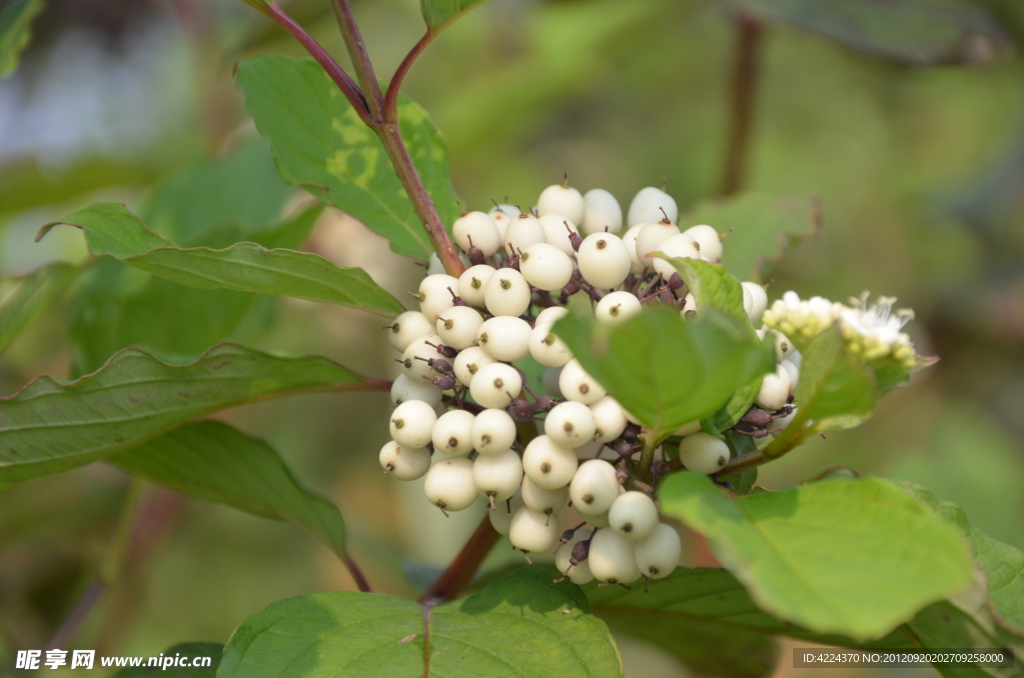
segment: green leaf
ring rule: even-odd
[[[405,310],[400,303],[375,283],[362,269],[355,267],[339,267],[319,255],[285,249],[269,250],[255,243],[240,243],[219,251],[204,247],[183,249],[153,231],[120,204],[97,203],[43,227],[37,240],[59,223],[75,226],[83,230],[89,250],[94,256],[111,256],[142,270],[178,283],[203,289],[227,289],[237,291],[290,296],[355,308],[391,318]]]
[[[20,54],[29,43],[31,35],[31,23],[44,7],[44,0],[14,0],[0,12],[0,78],[16,69]]]
[[[729,272],[724,265],[688,259],[668,259],[679,272],[696,302],[698,318],[707,311],[712,309],[722,314],[738,320],[739,327],[749,327],[747,334],[753,335],[753,330],[743,306],[743,289],[740,281]]]
[[[817,198],[779,198],[755,194],[742,194],[728,199],[701,202],[691,212],[680,216],[680,227],[708,223],[721,233],[733,231],[723,242],[722,264],[739,279],[763,282],[771,278],[771,272],[780,264],[787,253],[800,243],[814,236],[821,226],[821,207]]]
[[[982,9],[963,2],[952,3],[944,0],[725,0],[726,5],[750,14],[762,20],[792,25],[833,40],[851,49],[902,65],[919,66],[960,64],[989,61],[1008,52],[1012,47],[1010,39],[1000,24]]]
[[[215,643],[183,643],[169,648],[162,653],[164,658],[190,662],[198,658],[211,658],[209,667],[177,666],[172,666],[157,668],[145,666],[126,668],[114,674],[114,678],[150,678],[154,675],[159,675],[163,678],[215,678],[217,669],[221,661],[223,646]]]
[[[741,583],[725,570],[708,568],[696,569],[679,568],[667,578],[653,582],[648,591],[618,587],[592,588],[587,594],[595,614],[609,625],[612,631],[629,635],[648,641],[678,658],[698,675],[755,678],[771,675],[779,658],[778,647],[761,626],[774,631],[783,629],[783,624],[759,610],[750,599]]]
[[[961,531],[969,539],[979,563],[985,570],[988,589],[995,612],[1024,638],[1024,552],[999,541],[971,526],[960,507],[951,502],[938,499],[931,491],[917,484],[905,482],[899,484],[913,496],[923,501]]]
[[[397,253],[425,259],[432,250],[428,237],[374,132],[365,126],[321,68],[310,59],[297,60],[276,56],[262,56],[244,61],[238,69],[238,83],[244,92],[246,109],[254,117],[260,133],[270,141],[279,172],[286,182],[306,189],[323,202],[339,207],[391,242],[392,249]],[[423,109],[410,100],[399,97],[399,128],[416,168],[444,224],[450,228],[458,212],[448,170],[447,151],[439,133]]]
[[[115,354],[100,371],[68,383],[48,376],[38,377],[14,395],[0,400],[0,486],[75,468],[140,443],[205,414],[241,403],[305,392],[365,389],[368,380],[320,356],[293,358],[278,357],[238,345],[226,344],[213,347],[193,363],[171,364],[139,349],[126,349]]]
[[[593,320],[589,313],[571,314],[557,323],[554,330],[569,346],[585,370],[607,389],[623,406],[654,432],[668,433],[688,422],[712,415],[726,403],[738,387],[757,375],[774,369],[774,347],[757,341],[734,319],[711,313],[696,321],[683,321],[676,311],[658,306],[614,328],[609,328]]]
[[[421,11],[429,31],[434,32],[439,32],[456,19],[466,12],[486,0],[421,0]]]
[[[333,677],[340,674],[356,676],[444,676],[448,678],[471,677],[622,676],[621,660],[604,623],[590,614],[590,607],[582,590],[569,582],[552,583],[553,573],[545,568],[524,568],[467,598],[425,608],[409,600],[390,596],[350,592],[322,593],[280,601],[246,620],[228,642],[219,674],[221,678]]]
[[[757,397],[763,380],[763,375],[758,375],[750,380],[746,385],[738,388],[726,404],[707,420],[707,424],[715,431],[724,431],[735,425],[746,413]]]
[[[241,144],[222,159],[203,159],[192,163],[161,180],[152,189],[137,212],[139,217],[153,230],[176,242],[188,245],[214,246],[204,232],[222,222],[231,222],[241,231],[237,239],[224,243],[223,247],[242,241],[253,241],[272,249],[270,244],[253,238],[251,234],[280,222],[283,208],[295,191],[278,176],[268,144],[262,138],[253,138]]]
[[[660,490],[662,510],[707,537],[720,561],[743,582],[762,609],[818,632],[844,634],[861,641],[882,636],[929,604],[965,590],[971,583],[971,557],[962,536],[924,504],[893,484],[879,479],[833,480],[772,492],[764,492],[730,500],[705,476],[682,471],[667,478]]]
[[[204,421],[183,426],[122,453],[109,457],[107,461],[127,472],[196,499],[227,505],[258,516],[289,522],[318,538],[342,558],[345,552],[345,526],[338,508],[327,500],[303,487],[290,472],[276,451],[263,441],[252,438],[221,422]]]
[[[825,431],[857,427],[872,415],[878,398],[874,373],[867,368],[853,362],[846,354],[845,344],[838,327],[832,327],[811,339],[800,347],[803,357],[799,381],[793,393],[797,411],[793,420],[763,452],[768,458],[780,456],[811,436]]]
[[[0,278],[0,352],[2,352],[15,336],[66,289],[75,278],[79,268],[68,264],[56,263],[41,268],[24,276],[13,278]]]

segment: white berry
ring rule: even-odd
[[[595,309],[595,316],[598,321],[611,325],[618,325],[639,314],[642,310],[642,306],[638,298],[630,292],[624,291],[616,291],[605,295],[598,303]]]
[[[520,492],[517,491],[510,499],[495,506],[493,510],[487,511],[492,525],[499,534],[508,535],[510,530],[512,519],[517,511],[524,506]]]
[[[621,486],[616,475],[616,471],[610,462],[599,459],[592,459],[581,464],[575,474],[569,487],[569,494],[575,508],[586,520],[589,515],[601,514],[609,510],[612,504],[619,495]]]
[[[519,456],[513,449],[507,449],[504,453],[493,455],[479,455],[474,462],[473,469],[474,482],[479,493],[488,499],[491,505],[510,499],[519,487],[523,479],[523,473],[522,464]]]
[[[678,208],[674,199],[666,193],[654,187],[645,187],[639,191],[633,200],[628,211],[627,224],[631,226],[640,223],[656,222],[667,216],[669,221],[676,222],[678,218]]]
[[[772,412],[779,410],[788,402],[788,398],[792,391],[792,379],[788,371],[779,364],[774,373],[766,374],[763,379],[759,393],[755,399],[755,403],[764,410]]]
[[[626,539],[610,529],[600,529],[594,535],[590,546],[588,560],[592,574],[600,581],[611,583],[629,584],[640,577],[641,573],[636,563],[635,552],[635,542]]]
[[[568,487],[564,486],[553,489],[542,488],[534,483],[529,477],[524,475],[521,487],[521,493],[524,504],[532,510],[549,515],[559,510],[566,505],[568,495]]]
[[[443,343],[439,336],[431,334],[415,340],[407,347],[400,362],[402,367],[402,372],[411,379],[423,381],[423,376],[432,377],[438,374],[430,365],[428,359],[443,359],[435,347]]]
[[[417,400],[409,400],[398,406],[392,413],[389,426],[392,439],[403,447],[414,449],[424,447],[431,441],[432,431],[438,418],[433,406],[423,401]]]
[[[535,322],[535,327],[543,324],[552,325],[558,320],[568,315],[569,312],[567,308],[562,306],[552,306],[541,311],[537,316]]]
[[[557,445],[546,434],[534,438],[527,446],[522,457],[524,472],[535,484],[544,489],[556,489],[569,484],[578,468],[578,461],[573,450]]]
[[[463,251],[468,252],[471,247],[476,247],[486,256],[490,256],[496,253],[502,246],[501,236],[494,221],[488,214],[477,211],[472,211],[455,220],[452,230],[455,241]]]
[[[492,358],[481,348],[477,346],[472,346],[460,352],[452,364],[457,379],[465,386],[469,386],[474,376],[479,369],[487,365],[497,362]]]
[[[522,380],[518,371],[511,366],[500,362],[496,362],[480,368],[470,383],[470,393],[476,402],[486,408],[505,408],[510,404],[512,399],[518,396],[522,388]]]
[[[549,551],[557,541],[560,534],[557,516],[550,516],[532,510],[525,506],[517,511],[512,519],[509,534],[510,541],[517,548],[525,552],[535,553]]]
[[[527,322],[521,318],[509,316],[496,316],[485,321],[480,325],[476,335],[476,342],[489,355],[497,360],[511,362],[522,359],[529,354],[529,340],[533,330]]]
[[[523,250],[520,260],[520,271],[529,284],[540,289],[550,291],[559,290],[567,284],[571,278],[574,268],[573,263],[569,256],[557,247],[546,242],[540,242],[529,246]]]
[[[751,282],[743,282],[742,285],[744,292],[744,309],[748,316],[752,324],[756,326],[760,321],[763,314],[767,308],[768,301],[766,291],[761,285]]]
[[[641,260],[637,255],[636,244],[639,233],[646,224],[638,224],[629,228],[622,237],[623,242],[626,246],[631,258],[631,273],[638,274],[643,273],[645,269],[649,267],[650,260]]]
[[[443,458],[427,472],[424,485],[424,491],[427,498],[430,502],[444,511],[458,511],[466,509],[474,503],[478,496],[473,477],[473,462],[466,458]]]
[[[643,492],[635,491],[628,491],[615,499],[610,508],[608,517],[611,529],[623,537],[635,541],[639,541],[650,535],[659,522],[658,510],[653,500]]]
[[[730,460],[730,450],[724,440],[702,431],[698,431],[685,436],[679,446],[679,458],[687,470],[704,475],[709,475],[718,471]]]
[[[589,567],[589,559],[585,559],[575,564],[571,562],[573,548],[579,543],[589,540],[592,534],[592,530],[578,529],[574,532],[572,539],[558,548],[555,557],[555,564],[557,569],[574,583],[581,586],[595,579]]]
[[[485,289],[484,300],[488,311],[496,316],[510,316],[517,317],[523,314],[530,305],[531,295],[530,285],[519,271],[509,268],[502,268],[494,273],[488,281]]]
[[[659,245],[655,251],[671,258],[688,259],[700,259],[701,253],[697,248],[694,240],[688,234],[680,233],[668,238]],[[658,257],[652,257],[652,267],[667,280],[677,271],[674,265],[668,260]]]
[[[414,480],[423,476],[429,470],[431,456],[427,448],[404,448],[394,441],[390,441],[381,448],[379,456],[380,464],[389,475],[400,480]]]
[[[609,289],[616,287],[623,282],[629,273],[631,265],[631,259],[628,249],[619,237],[610,233],[595,233],[584,238],[577,254],[577,258],[580,272],[586,281],[598,288]]]
[[[458,295],[469,305],[479,307],[485,307],[485,296],[486,284],[495,271],[494,267],[484,264],[480,264],[469,267],[460,275],[457,290]]]
[[[799,369],[797,365],[788,358],[780,362],[779,366],[785,369],[789,374],[791,379],[792,387],[795,390],[797,386],[799,378]]]
[[[688,228],[684,232],[697,242],[701,254],[710,261],[716,263],[721,260],[723,252],[723,248],[721,239],[718,233],[713,227],[706,225],[699,225]]]
[[[538,199],[537,206],[538,214],[542,216],[548,214],[562,214],[574,223],[581,223],[584,216],[585,203],[584,198],[577,189],[567,185],[556,185],[549,186],[543,190]]]
[[[698,432],[702,430],[702,426],[700,420],[694,420],[681,426],[673,432],[673,435],[678,436],[686,436]]]
[[[582,403],[588,405],[596,402],[605,396],[607,392],[600,384],[584,371],[578,360],[574,359],[565,364],[559,378],[559,390],[566,399]]]
[[[444,274],[436,274],[425,277],[421,282],[419,288],[420,302],[420,309],[428,320],[435,321],[437,316],[453,306],[454,300],[453,294],[458,286],[458,279],[452,276]]]
[[[510,256],[521,251],[525,251],[532,244],[546,242],[546,231],[537,218],[529,214],[522,214],[511,220],[506,229],[504,239],[505,250]]]
[[[416,400],[423,401],[434,407],[440,404],[443,394],[440,388],[428,381],[423,379],[416,381],[403,374],[399,374],[393,382],[391,389],[391,396],[392,404],[397,406],[406,401]]]
[[[776,330],[771,329],[769,331],[773,336],[775,340],[777,360],[778,363],[789,357],[796,351],[796,349],[792,342],[784,335]]]
[[[618,438],[625,430],[627,423],[623,409],[613,397],[606,396],[589,406],[595,421],[595,429],[594,440],[599,443],[605,443]]]
[[[399,315],[391,326],[385,328],[388,332],[388,340],[397,351],[404,352],[411,342],[421,337],[435,333],[433,324],[424,314],[417,311],[408,311]]]
[[[556,405],[547,415],[544,422],[544,432],[555,443],[563,447],[574,449],[592,440],[595,433],[596,427],[593,414],[588,406],[578,402],[568,401]]]
[[[475,415],[463,410],[456,409],[448,412],[439,417],[433,427],[431,439],[435,450],[453,456],[465,455],[473,449],[472,438],[472,429]]]
[[[519,211],[513,206],[502,205],[491,209],[488,213],[497,228],[503,246],[506,241],[505,237],[508,224],[519,215]],[[509,208],[510,211],[506,211],[504,208]]]
[[[573,221],[560,214],[547,214],[539,217],[540,222],[544,229],[546,243],[554,246],[567,255],[572,256],[576,254],[572,246],[570,238],[570,231],[578,235],[578,230]]]
[[[436,332],[441,338],[445,345],[461,350],[472,346],[475,342],[479,328],[485,320],[478,311],[469,306],[453,306],[438,317],[436,324]]]
[[[551,331],[551,324],[542,324],[538,321],[537,325],[531,332],[528,344],[529,352],[537,362],[546,367],[553,368],[560,367],[573,358],[572,352],[564,342]]]
[[[595,188],[583,195],[584,207],[582,219],[580,223],[583,230],[587,235],[600,232],[620,233],[623,225],[623,214],[621,206],[615,197],[609,192],[603,189]]]
[[[660,522],[655,528],[650,535],[636,544],[635,555],[637,565],[642,574],[651,579],[660,579],[669,576],[678,565],[682,552],[682,546],[678,533],[669,525]]]
[[[637,259],[648,267],[653,268],[653,260],[647,256],[653,252],[658,250],[666,240],[679,234],[678,226],[673,223],[662,220],[643,224],[636,237],[635,248]]]
[[[499,455],[511,447],[516,437],[516,423],[504,409],[486,409],[475,416],[472,428],[472,437],[473,447],[482,455]]]

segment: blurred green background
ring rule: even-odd
[[[797,27],[769,25],[762,36],[746,189],[774,196],[820,196],[824,218],[819,237],[800,246],[773,275],[770,299],[788,289],[843,300],[864,290],[895,296],[918,314],[909,331],[920,351],[942,360],[884,401],[876,417],[858,429],[828,435],[761,470],[760,485],[779,488],[836,465],[923,484],[964,508],[974,525],[1019,548],[1024,546],[1024,74],[1024,64],[1011,54],[980,64],[919,68],[856,52]],[[124,202],[180,242],[218,220],[240,212],[242,228],[263,226],[267,211],[293,210],[302,200],[278,181],[231,82],[232,63],[258,53],[302,54],[284,33],[236,0],[53,0],[36,23],[35,38],[16,73],[0,82],[0,273],[21,274],[49,261],[86,259],[80,232],[59,228],[38,245],[32,239],[40,225],[96,200]],[[471,208],[486,209],[491,198],[526,205],[567,170],[574,186],[610,189],[625,206],[639,188],[663,182],[684,209],[717,194],[726,153],[736,26],[720,3],[695,0],[492,0],[456,23],[429,48],[407,77],[404,92],[427,108],[448,142],[455,188]],[[354,585],[327,549],[296,529],[146,487],[140,500],[148,528],[128,556],[126,571],[75,634],[73,646],[111,654],[155,654],[182,640],[223,642],[245,617],[284,597]],[[234,291],[200,306],[198,290],[158,289],[148,275],[113,262],[99,262],[0,355],[0,395],[10,395],[38,373],[67,377],[97,368],[116,348],[141,342],[170,357],[186,357],[225,337],[286,354],[322,353],[365,374],[388,378],[396,372],[377,317],[288,298],[237,303]],[[401,484],[382,477],[376,454],[388,437],[385,393],[302,396],[229,410],[223,418],[274,445],[301,480],[337,503],[349,524],[351,551],[379,592],[410,596],[452,557],[483,513],[480,506],[446,520],[425,503],[418,483]],[[119,470],[96,464],[0,492],[0,676],[16,649],[45,647],[101,565],[130,483]],[[339,213],[326,213],[303,247],[343,265],[360,265],[399,299],[416,286],[423,268],[389,252],[385,241]],[[353,3],[379,74],[386,78],[423,31],[416,0],[369,0]],[[285,4],[340,60],[345,54],[326,1],[298,0]],[[678,664],[636,640],[622,641],[629,675],[679,675]],[[231,185],[195,179],[195,166],[241,148],[248,172]],[[1024,40],[1024,6],[1012,0],[977,2],[1001,23],[1013,43]],[[212,209],[208,193],[190,217],[194,192],[205,183],[223,201]],[[504,541],[486,567],[519,561]]]

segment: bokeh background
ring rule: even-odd
[[[1013,0],[975,2],[1001,24],[1010,48],[997,58],[965,65],[911,66],[854,50],[795,26],[766,25],[757,51],[758,76],[744,189],[772,196],[819,196],[824,227],[774,271],[771,299],[788,289],[842,300],[863,290],[892,295],[918,314],[909,331],[922,353],[940,355],[942,361],[884,400],[876,417],[856,430],[831,434],[762,469],[759,484],[772,488],[799,482],[832,465],[922,483],[963,507],[974,525],[1019,548],[1024,546],[1024,66],[1011,49],[1024,38],[1024,7]],[[695,0],[494,0],[465,16],[431,46],[409,74],[404,91],[428,110],[448,142],[455,188],[471,208],[486,209],[492,197],[528,205],[566,170],[575,186],[608,188],[625,206],[639,188],[663,182],[684,210],[719,194],[726,157],[736,25],[720,3]],[[121,201],[134,209],[158,211],[148,199],[203,162],[244,152],[247,186],[224,186],[224,209],[244,211],[256,184],[288,211],[303,200],[278,182],[232,82],[232,63],[260,53],[302,54],[284,33],[236,0],[50,0],[18,71],[0,82],[0,273],[13,276],[54,260],[85,261],[81,233],[64,228],[33,244],[38,227],[92,201]],[[45,647],[102,567],[126,496],[139,496],[141,521],[119,577],[76,631],[72,645],[106,654],[155,654],[182,640],[223,642],[244,618],[283,597],[354,586],[329,550],[294,528],[132,483],[112,466],[95,465],[0,492],[0,675],[10,668],[15,649]],[[210,318],[208,308],[186,302],[153,308],[150,296],[117,317],[89,313],[142,295],[149,276],[104,263],[93,267],[0,356],[0,394],[9,396],[38,373],[67,377],[93,369],[115,349],[135,342],[184,358],[197,329],[220,323],[220,336],[290,355],[321,353],[368,375],[389,378],[395,371],[378,319],[344,309],[287,299],[258,301],[237,319]],[[380,592],[412,596],[452,557],[482,514],[481,506],[446,520],[425,503],[420,487],[383,478],[376,453],[387,438],[387,394],[343,394],[300,397],[237,408],[223,418],[273,444],[299,478],[337,503],[347,520],[352,553]],[[397,297],[414,288],[424,269],[336,211],[325,215],[304,247],[345,265],[360,265]],[[423,30],[416,0],[366,0],[353,3],[379,74],[388,76]],[[325,1],[294,0],[285,4],[344,64],[344,50]],[[622,638],[628,675],[675,676],[683,671],[673,659],[634,639]],[[505,541],[490,557],[486,570],[519,561]],[[72,332],[89,334],[92,353],[70,349]],[[107,286],[85,303],[80,295],[87,285]]]

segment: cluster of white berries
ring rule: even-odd
[[[455,221],[452,231],[468,268],[457,278],[444,273],[434,257],[415,295],[421,310],[403,313],[387,328],[390,344],[401,353],[401,373],[392,384],[391,441],[380,451],[380,462],[388,474],[405,481],[425,477],[424,490],[429,502],[446,512],[467,509],[480,495],[489,502],[491,524],[521,551],[537,553],[557,547],[556,564],[573,582],[629,583],[642,576],[655,580],[673,572],[682,551],[676,530],[660,522],[652,485],[637,477],[634,463],[640,453],[644,432],[639,423],[575,360],[569,347],[551,331],[572,295],[588,296],[597,321],[615,326],[640,313],[646,304],[670,305],[686,319],[695,309],[694,299],[670,262],[653,254],[720,262],[723,236],[706,224],[680,230],[676,202],[663,191],[650,186],[637,193],[624,220],[619,202],[608,192],[597,188],[583,195],[565,183],[545,188],[533,210],[498,204],[489,212],[470,212]],[[763,327],[775,335],[779,367],[767,376],[751,410],[732,429],[757,438],[780,431],[793,417],[792,392],[799,376],[800,354],[778,329]],[[669,444],[678,443],[678,456],[670,459],[662,446],[651,470],[654,479],[678,467],[709,475],[720,471],[731,457],[728,443],[692,422],[676,431]],[[769,306],[765,288],[753,282],[743,282],[743,305],[755,328]],[[529,356],[546,369],[539,386],[550,395],[537,395],[516,363]],[[562,532],[558,513],[569,504],[579,516],[580,525]]]

